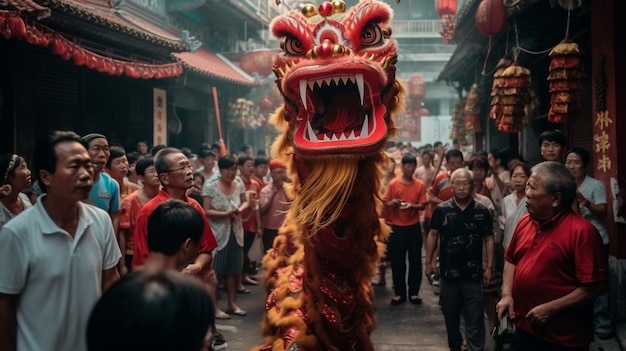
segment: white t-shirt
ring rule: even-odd
[[[10,211],[10,210],[5,207],[3,203],[0,202],[0,227],[1,227],[12,218],[16,217],[17,216]],[[32,205],[27,195],[23,193],[19,193],[18,198],[21,202],[25,210],[28,208],[32,207]]]
[[[34,205],[10,221],[0,229],[0,293],[16,295],[20,296],[17,306],[17,351],[67,350],[78,351],[87,350],[85,334],[88,320],[91,310],[101,294],[102,272],[116,266],[121,256],[120,250],[115,238],[109,214],[91,205],[79,203],[79,221],[74,238],[54,223],[42,205],[45,194]]]

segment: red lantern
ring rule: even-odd
[[[445,15],[455,15],[457,10],[457,1],[455,0],[436,0],[435,5],[436,11],[439,17],[441,18]]]
[[[9,38],[12,36],[20,38],[25,38],[27,33],[26,32],[26,27],[24,21],[20,16],[17,15],[9,17],[6,21],[6,23],[10,33]]]
[[[456,26],[455,16],[457,8],[457,0],[436,0],[435,7],[437,13],[441,20],[440,27],[440,33],[442,36],[442,44],[448,44],[452,43]]]
[[[54,54],[60,56],[64,54],[67,50],[67,45],[66,47],[65,39],[59,36],[55,36],[53,40],[52,46],[52,50]]]
[[[425,98],[426,92],[426,86],[425,82],[423,78],[419,73],[415,73],[409,77],[408,82],[408,94],[411,99],[416,99],[420,102]]]
[[[155,73],[153,68],[148,66],[145,66],[143,71],[141,74],[141,78],[146,79],[150,79],[154,78]]]
[[[417,112],[417,113],[419,117],[428,116],[429,114],[429,110],[425,108],[420,108]]]
[[[86,59],[84,51],[80,50],[76,50],[74,53],[73,60],[76,65],[81,66],[85,64]]]
[[[502,0],[482,0],[478,7],[475,15],[475,19],[478,31],[485,36],[489,36],[497,33],[502,30],[506,20],[507,14],[504,6]]]
[[[241,57],[240,64],[241,68],[247,73],[253,75],[251,74],[257,73],[260,77],[265,77],[272,73],[273,59],[276,53],[275,51],[266,49],[248,52]]]
[[[125,75],[132,78],[136,79],[140,77],[140,75],[137,65],[132,63],[127,63],[125,66]]]
[[[408,94],[411,108],[417,111],[420,107],[422,102],[425,97],[426,93],[426,86],[425,82],[423,78],[420,74],[416,73],[409,77],[408,82]]]
[[[265,111],[270,110],[272,109],[273,105],[272,101],[267,97],[265,97],[259,100],[259,105],[260,109]]]

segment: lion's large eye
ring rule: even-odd
[[[293,37],[287,37],[285,40],[284,45],[284,49],[287,54],[292,55],[301,55],[305,53],[306,51],[301,41]]]
[[[365,26],[362,31],[360,39],[363,46],[372,46],[380,44],[383,40],[383,34],[380,28],[375,24],[372,23]]]

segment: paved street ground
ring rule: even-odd
[[[391,288],[391,271],[388,269],[386,287],[374,287],[376,297],[377,327],[371,336],[377,351],[447,351],[446,332],[442,314],[438,305],[438,297],[434,293],[434,288],[423,278],[421,293],[423,304],[418,306],[408,303],[398,306],[391,306],[389,302],[393,295]],[[244,351],[261,344],[262,340],[260,325],[264,311],[265,298],[264,287],[260,286],[246,286],[251,290],[251,294],[238,294],[238,304],[248,312],[246,317],[233,316],[228,320],[217,320],[217,328],[226,338],[228,345],[227,350]],[[591,351],[620,351],[617,340],[613,338],[592,343]],[[220,291],[220,305],[222,309],[226,308],[225,291]],[[487,347],[484,351],[493,351],[491,340],[487,337]]]

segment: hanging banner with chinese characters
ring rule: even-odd
[[[599,60],[598,74],[596,76],[596,115],[594,119],[594,123],[593,148],[595,164],[595,171],[606,173],[610,172],[612,167],[611,153],[609,152],[612,146],[612,140],[608,132],[613,126],[613,120],[610,115],[606,105],[606,91],[607,87],[606,78],[604,71],[604,57],[600,55]]]
[[[157,88],[153,88],[153,145],[161,145],[159,144],[167,145],[167,95],[165,90]]]

